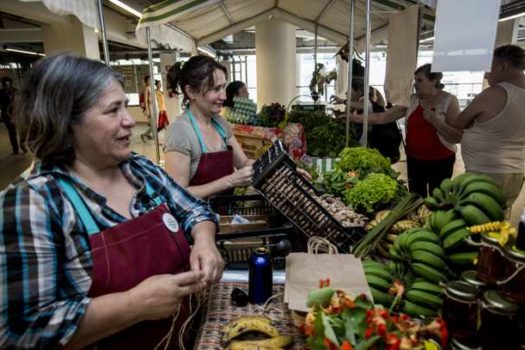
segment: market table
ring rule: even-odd
[[[221,282],[214,285],[209,294],[207,307],[204,311],[204,322],[196,341],[194,349],[205,350],[219,350],[224,348],[221,345],[222,327],[230,321],[239,317],[256,314],[260,314],[260,307],[255,305],[249,304],[243,307],[239,307],[232,304],[231,299],[231,293],[233,289],[237,287],[247,291],[248,287],[248,283],[230,282]],[[280,295],[274,298],[268,308],[266,315],[272,320],[272,324],[279,330],[282,335],[290,335],[294,337],[294,346],[290,349],[305,349],[305,338],[294,324],[291,313],[283,301],[284,285],[278,284],[274,284],[273,291],[273,295],[280,293]]]

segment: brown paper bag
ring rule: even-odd
[[[319,288],[319,281],[329,278],[331,287],[335,289],[342,289],[348,294],[354,297],[364,293],[371,298],[371,294],[365,277],[362,265],[361,260],[350,254],[320,254],[298,253],[291,253],[286,260],[286,281],[285,286],[284,301],[288,303],[289,309],[299,311],[308,311],[306,304],[308,292],[315,289]]]

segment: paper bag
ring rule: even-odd
[[[289,309],[299,311],[308,311],[306,304],[308,292],[315,289],[319,288],[319,281],[329,278],[331,287],[335,289],[341,289],[351,296],[355,297],[361,294],[365,294],[371,298],[371,294],[365,277],[362,265],[361,260],[350,254],[323,254],[291,253],[286,259],[286,277],[284,301],[288,303]]]

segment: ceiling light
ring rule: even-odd
[[[109,2],[123,9],[139,18],[143,17],[142,16],[142,13],[134,9],[128,5],[119,0],[109,0]]]
[[[210,56],[215,57],[216,57],[216,53],[211,49],[207,47],[197,47],[197,50]]]
[[[420,40],[420,42],[429,42],[434,40],[436,38],[434,36]]]
[[[521,12],[523,13],[520,13],[499,19],[498,21],[501,22],[517,18],[525,15],[525,12]]]
[[[20,53],[32,55],[43,56],[47,56],[43,53],[42,53],[31,51],[8,48],[5,48],[5,51],[15,52]]]

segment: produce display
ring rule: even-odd
[[[318,202],[344,227],[364,227],[369,218],[361,214],[357,213],[349,207],[344,204],[340,199],[335,197],[328,194],[324,194],[318,197],[312,190],[310,193],[314,199]]]
[[[397,222],[388,221],[391,212],[386,211],[378,212],[375,217],[368,225],[369,231],[366,237],[377,230],[378,225],[383,231],[383,239],[375,251],[377,255],[389,259],[388,263],[369,261],[364,262],[365,273],[375,301],[387,307],[391,306],[395,300],[391,290],[396,284],[402,285],[404,289],[399,306],[401,311],[414,316],[437,316],[443,300],[442,284],[458,277],[461,272],[475,268],[479,250],[478,237],[479,233],[485,233],[501,241],[502,246],[516,234],[516,230],[507,222],[500,221],[504,215],[504,201],[501,189],[488,177],[476,174],[465,173],[453,179],[445,179],[438,189],[434,190],[433,195],[424,200],[425,205],[416,210]]]
[[[233,320],[223,327],[222,332],[223,336],[222,339],[223,347],[230,350],[275,350],[287,347],[293,344],[294,341],[292,336],[285,336],[281,335],[275,326],[271,325],[271,320],[264,316],[254,315],[243,317]]]
[[[389,311],[380,307],[377,307],[363,295],[353,298],[341,290],[336,290],[328,286],[310,292],[308,296],[308,306],[311,308],[302,327],[304,334],[308,336],[307,342],[311,350],[331,349],[335,350],[366,349],[383,349],[388,350],[411,349],[424,349],[428,346],[436,347],[428,339],[435,339],[444,346],[447,341],[447,331],[444,322],[439,318],[424,323],[413,319],[404,314],[393,314]]]
[[[398,203],[408,194],[406,187],[396,180],[398,174],[391,167],[390,160],[382,155],[376,150],[363,147],[352,147],[343,149],[339,155],[339,160],[331,171],[324,173],[317,185],[320,190],[341,198],[345,204],[362,213],[368,214],[385,206]]]
[[[288,122],[293,123],[299,123],[303,125],[304,130],[308,147],[308,154],[315,157],[327,157],[334,158],[344,149],[346,141],[345,130],[345,124],[340,120],[334,119],[321,110],[313,111],[292,111],[288,113]],[[352,147],[357,145],[356,138],[350,139]]]

